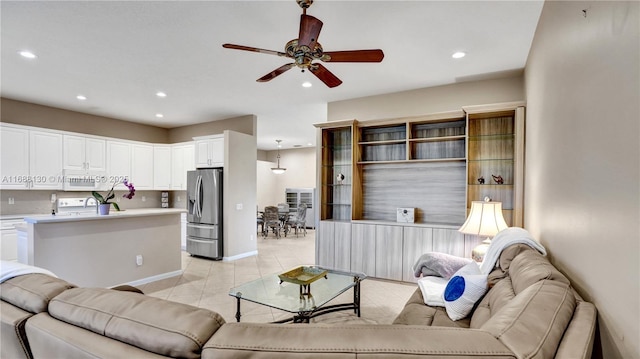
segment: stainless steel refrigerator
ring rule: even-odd
[[[223,255],[223,209],[222,183],[223,177],[221,168],[211,168],[187,172],[187,223],[187,238],[186,249],[189,254],[215,259],[222,259]]]

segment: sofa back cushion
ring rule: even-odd
[[[226,322],[218,313],[188,305],[150,297],[137,293],[98,288],[75,288],[62,293],[50,302],[49,313],[54,318],[161,355],[185,358],[199,358],[204,343]]]
[[[511,263],[508,273],[516,295],[535,283],[542,280],[551,280],[560,282],[569,285],[569,280],[556,269],[547,259],[537,252],[533,251],[525,251],[516,256]]]
[[[14,277],[5,281],[0,284],[0,296],[2,300],[31,313],[38,313],[46,311],[50,300],[64,291],[76,286],[61,279],[44,274],[37,273],[35,274],[27,274]]]
[[[576,299],[569,282],[547,259],[535,250],[515,250],[515,256],[510,260],[500,261],[499,266],[495,271],[503,271],[505,275],[489,291],[478,305],[472,316],[470,327],[491,332],[517,355],[524,357],[553,357],[576,308]],[[492,273],[496,277],[500,276]]]

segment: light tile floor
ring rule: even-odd
[[[183,275],[142,285],[138,287],[148,295],[209,309],[218,312],[228,321],[235,321],[236,299],[228,295],[230,288],[272,273],[279,273],[303,264],[313,264],[315,256],[315,231],[309,229],[306,236],[274,238],[272,234],[266,238],[258,236],[258,255],[234,261],[215,261],[191,256],[187,253],[182,253]],[[361,283],[361,317],[359,318],[351,311],[342,311],[315,317],[311,322],[332,323],[367,323],[388,324],[393,321],[417,286],[413,284],[381,280],[368,278]],[[288,313],[260,305],[244,301],[241,304],[243,322],[269,322],[292,316]],[[347,303],[353,300],[352,288],[328,304]]]

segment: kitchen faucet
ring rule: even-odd
[[[96,214],[98,214],[98,201],[93,197],[87,197],[86,199],[85,197],[84,205],[85,209],[88,205],[90,200],[93,200],[95,204],[96,210]]]

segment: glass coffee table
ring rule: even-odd
[[[310,319],[317,316],[337,311],[353,309],[360,318],[360,282],[366,278],[366,274],[346,272],[315,266],[303,266],[312,270],[325,272],[327,273],[309,284],[299,284],[280,280],[279,273],[271,274],[230,289],[229,295],[235,297],[237,301],[236,319],[240,323],[241,313],[241,301],[245,300],[294,314],[292,317],[274,322],[275,323],[285,323],[291,321],[295,323],[309,323]],[[353,303],[347,303],[330,305],[326,304],[352,287],[353,289]]]

